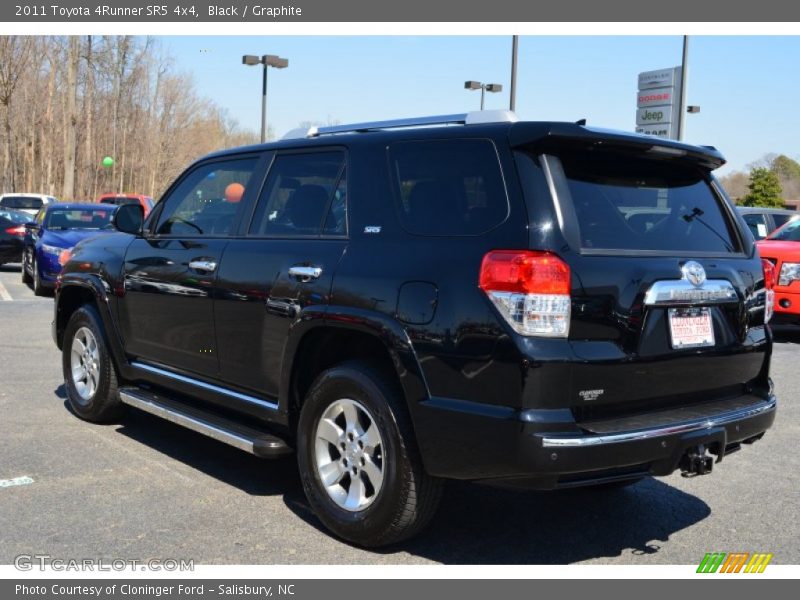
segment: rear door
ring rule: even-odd
[[[341,147],[310,151],[277,153],[274,158],[250,222],[243,224],[241,234],[226,246],[217,284],[215,314],[222,381],[269,398],[277,397],[284,351],[290,328],[305,316],[324,311],[328,304],[333,275],[347,245],[347,184],[346,153]]]
[[[764,320],[763,277],[759,258],[738,228],[733,210],[720,195],[707,170],[689,162],[630,153],[572,151],[564,149],[557,153],[525,158],[540,166],[550,182],[550,193],[565,244],[557,250],[573,273],[570,343],[579,361],[574,365],[570,398],[579,415],[596,416],[611,412],[680,404],[740,394],[760,376],[768,351]],[[535,219],[542,206],[532,205]]]
[[[202,163],[190,169],[164,197],[161,211],[145,237],[135,239],[127,249],[124,267],[124,294],[119,300],[120,323],[126,351],[134,360],[211,377],[218,376],[219,362],[214,328],[212,291],[224,250],[242,215],[246,194],[257,192],[258,174],[261,167],[258,154],[219,159]]]

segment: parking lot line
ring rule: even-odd
[[[1,281],[0,282],[0,298],[4,301],[13,301],[13,299]]]
[[[28,476],[23,476],[10,479],[0,480],[0,488],[10,487],[30,484],[35,482],[32,478]]]

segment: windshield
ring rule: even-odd
[[[566,183],[559,186],[565,195],[570,197],[580,231],[581,247],[585,249],[665,251],[728,253],[736,251],[736,244],[730,221],[703,171],[693,166],[673,162],[650,160],[612,154],[576,152],[546,157],[555,179]]]
[[[16,196],[5,196],[0,201],[0,205],[6,208],[19,209],[27,209],[29,210],[34,209],[38,210],[42,205],[43,203],[41,199],[36,197]]]
[[[113,215],[113,210],[98,208],[90,208],[67,209],[58,209],[50,211],[46,216],[44,225],[46,229],[53,230],[71,230],[75,229],[88,230],[92,229],[96,230],[112,228],[111,216]]]
[[[30,222],[34,220],[34,217],[29,214],[22,212],[18,212],[14,210],[0,210],[0,219],[4,219],[13,223],[17,224],[21,224]]]
[[[795,219],[776,231],[768,237],[768,239],[786,241],[800,241],[800,219]]]

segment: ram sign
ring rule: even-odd
[[[638,80],[636,124],[636,132],[643,134],[672,139],[678,139],[678,113],[680,102],[680,90],[681,68],[675,67],[639,73]]]

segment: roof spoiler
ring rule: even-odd
[[[718,168],[725,164],[726,160],[718,150],[712,146],[698,146],[661,138],[629,132],[592,128],[573,123],[547,123],[521,122],[513,124],[509,131],[509,139],[511,146],[516,148],[533,147],[543,151],[582,147],[586,149],[641,153],[645,152],[653,158],[687,160],[711,170]]]

